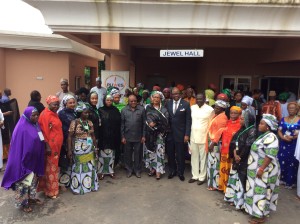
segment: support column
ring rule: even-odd
[[[3,91],[6,86],[6,65],[5,54],[5,50],[4,48],[0,48],[0,89]]]

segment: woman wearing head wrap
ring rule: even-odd
[[[152,176],[156,174],[156,179],[159,180],[161,175],[165,173],[164,167],[165,145],[165,134],[167,130],[168,126],[168,120],[169,116],[168,112],[166,108],[162,106],[161,102],[164,98],[163,94],[158,91],[154,91],[151,95],[151,99],[152,103],[146,106],[146,122],[147,126],[146,135],[146,140],[144,150],[144,155],[145,165],[149,170],[148,176]]]
[[[98,169],[98,174],[100,179],[104,179],[104,175],[109,175],[113,178],[115,178],[114,170],[115,158],[117,152],[119,157],[121,138],[120,132],[121,124],[121,115],[118,109],[113,106],[113,96],[107,95],[104,99],[104,106],[99,109],[101,120],[100,134],[99,143],[99,147],[100,151]]]
[[[140,105],[145,107],[146,105],[151,103],[151,101],[149,97],[149,91],[147,90],[143,90],[142,95],[142,99],[140,103]]]
[[[68,151],[67,142],[70,124],[71,122],[72,121],[76,119],[75,106],[76,108],[76,100],[74,96],[72,95],[65,95],[62,101],[61,102],[62,106],[62,110],[58,112],[58,115],[62,123],[63,139],[63,143],[60,154],[59,161],[60,172],[59,183],[61,187],[61,189],[65,191],[67,186],[68,188],[70,184],[70,179],[71,169],[67,155],[67,149]]]
[[[278,99],[280,103],[281,107],[282,118],[283,117],[287,117],[288,115],[287,105],[288,105],[287,101],[290,95],[288,92],[284,92],[280,94],[279,93]]]
[[[152,91],[160,91],[161,87],[160,89],[160,86],[156,85],[154,87],[153,85]]]
[[[229,155],[232,160],[232,164],[229,177],[228,183],[225,194],[224,200],[231,203],[237,209],[242,209],[244,202],[244,194],[246,190],[247,168],[247,164],[251,146],[257,137],[257,133],[255,123],[255,117],[247,110],[241,117],[240,121],[241,127],[238,132],[235,133],[230,143],[229,150]]]
[[[268,216],[271,210],[275,211],[276,209],[278,197],[280,169],[279,163],[277,159],[277,155],[279,147],[279,143],[277,137],[273,132],[276,132],[278,126],[277,121],[275,116],[270,114],[264,114],[258,128],[259,132],[262,133],[254,142],[251,147],[250,153],[248,159],[247,177],[245,199],[244,207],[246,212],[253,217],[249,222],[253,224],[261,223],[265,222],[266,216]]]
[[[8,190],[11,188],[15,191],[15,203],[16,207],[21,207],[26,212],[31,212],[32,210],[30,203],[42,204],[39,199],[35,199],[36,193],[36,189],[38,181],[38,177],[44,175],[45,144],[38,123],[38,117],[39,115],[37,109],[33,107],[27,107],[15,128],[13,134],[11,141],[9,157],[8,164],[7,162],[5,173],[2,180],[1,186]]]
[[[138,90],[138,95],[141,96],[142,96],[142,92],[144,89],[144,84],[142,83],[137,83],[137,86],[136,86]]]
[[[69,159],[73,159],[73,162],[71,176],[71,189],[74,195],[84,194],[93,191],[98,191],[99,186],[96,169],[95,160],[98,154],[98,147],[94,147],[97,145],[94,133],[93,123],[88,119],[89,115],[89,110],[87,106],[82,103],[78,103],[76,110],[78,118],[72,121],[70,125],[68,139],[68,155]]]
[[[215,103],[214,96],[215,98],[215,93],[214,91],[210,89],[206,89],[205,92],[206,100],[208,101],[208,105],[211,106],[213,106]]]
[[[231,159],[229,155],[229,147],[231,140],[233,136],[240,128],[240,116],[242,111],[240,107],[236,106],[232,106],[230,109],[230,118],[227,122],[226,128],[224,130],[222,134],[222,144],[220,152],[221,153],[220,158],[220,169],[219,174],[220,172],[219,179],[219,190],[224,192],[225,193],[228,181],[230,169],[231,167]]]
[[[58,165],[61,148],[63,143],[63,139],[62,124],[58,116],[57,111],[59,107],[59,99],[55,96],[49,95],[46,100],[48,107],[44,109],[39,118],[39,124],[43,133],[45,140],[46,144],[46,148],[48,151],[51,150],[51,155],[50,152],[46,159],[46,170],[45,175],[40,180],[38,188],[39,191],[44,191],[45,195],[50,198],[54,199],[58,197],[59,193],[59,169]]]
[[[299,110],[299,105],[295,102],[289,102],[288,105],[288,110],[289,116],[282,118],[280,122],[278,131],[278,135],[280,139],[280,146],[279,150],[278,157],[280,163],[281,173],[281,178],[282,184],[284,184],[288,189],[292,189],[293,185],[295,185],[297,181],[297,170],[299,162],[294,156],[298,134],[300,130],[300,120],[297,114]]]
[[[220,141],[223,131],[226,127],[227,123],[228,120],[226,115],[225,114],[225,110],[227,107],[227,102],[221,100],[217,100],[215,103],[214,112],[215,110],[215,116],[212,120],[209,125],[208,132],[208,156],[207,171],[208,179],[208,190],[213,191],[218,189],[219,181],[219,176],[220,154]]]
[[[120,102],[121,98],[121,95],[119,90],[117,89],[118,90],[111,91],[110,95],[113,97],[113,106],[117,108],[121,114],[122,109],[126,106],[124,103]]]
[[[224,89],[220,92],[224,94],[227,96],[227,97],[229,101],[232,99],[231,90],[227,88]]]
[[[251,106],[253,102],[253,98],[250,97],[246,95],[247,96],[244,96],[241,102],[241,107],[243,111],[244,114],[244,111],[248,110],[251,114],[255,116],[255,111],[253,107]]]
[[[93,124],[94,134],[97,142],[99,141],[100,135],[100,130],[99,132],[101,125],[101,118],[99,110],[100,108],[97,109],[98,101],[98,93],[94,91],[93,91],[88,95],[87,100],[88,104],[86,104],[89,110],[89,118],[88,118]],[[99,146],[97,143],[97,147]]]

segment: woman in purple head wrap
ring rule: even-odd
[[[26,212],[30,212],[33,210],[29,205],[33,203],[40,204],[42,203],[39,199],[35,199],[37,183],[37,176],[44,176],[44,164],[45,152],[44,148],[45,144],[41,130],[37,122],[38,121],[39,113],[35,107],[29,106],[25,110],[14,130],[11,141],[9,157],[4,176],[2,181],[1,186],[8,190],[11,188],[15,191],[15,203],[16,207],[21,207]]]

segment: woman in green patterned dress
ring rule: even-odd
[[[76,109],[77,115],[79,117],[71,122],[69,130],[68,143],[68,155],[70,159],[73,158],[73,162],[71,174],[71,189],[73,192],[73,194],[84,194],[93,191],[98,191],[99,185],[96,171],[95,160],[98,154],[98,148],[95,148],[96,144],[96,140],[94,134],[93,123],[88,119],[89,115],[89,110],[84,103],[79,103]]]
[[[160,104],[164,98],[163,94],[159,91],[152,91],[151,97],[152,103],[146,106],[146,122],[147,126],[146,135],[146,141],[144,147],[144,154],[145,166],[150,170],[148,174],[150,176],[156,175],[156,179],[159,180],[161,176],[161,174],[165,173],[164,166],[165,144],[165,134],[167,130],[168,126],[168,119],[169,115],[167,109]]]
[[[277,154],[279,149],[279,142],[276,136],[272,131],[276,131],[278,127],[276,117],[270,114],[264,114],[262,119],[260,122],[258,129],[262,134],[258,137],[252,145],[248,159],[247,177],[245,199],[244,207],[246,212],[253,217],[249,222],[252,224],[264,223],[267,215],[269,215],[271,209],[275,212],[277,204],[279,188],[280,166],[277,158]]]

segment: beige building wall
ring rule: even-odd
[[[271,63],[261,63],[262,60],[261,55],[265,55],[266,50],[248,49],[233,49],[229,48],[225,49],[218,48],[206,50],[203,58],[159,58],[159,57],[155,50],[143,49],[136,50],[135,64],[136,74],[136,83],[141,82],[146,84],[152,77],[164,77],[168,86],[172,80],[176,83],[181,83],[185,86],[189,85],[193,85],[200,91],[206,89],[209,83],[213,83],[218,87],[220,86],[222,76],[247,76],[251,77],[251,89],[260,88],[259,83],[261,78],[273,76],[280,77],[300,77],[300,61],[291,61]]]
[[[5,49],[1,48],[0,49],[0,90],[2,90],[3,91],[6,85],[6,81],[5,68],[6,68],[5,63]]]
[[[42,103],[46,106],[45,100],[49,94],[54,94],[60,90],[59,80],[63,77],[68,78],[69,74],[69,60],[68,53],[57,52],[53,53],[45,51],[31,50],[26,50],[18,51],[14,49],[5,49],[6,54],[6,86],[12,90],[12,98],[16,98],[18,100],[19,106],[21,112],[25,109],[30,99],[30,92],[33,90],[38,90],[42,96]],[[38,80],[37,76],[42,78],[42,80]]]
[[[91,86],[92,88],[95,84],[95,80],[98,73],[98,61],[95,59],[83,56],[70,53],[69,56],[69,72],[70,70],[69,82],[70,90],[74,92],[75,90],[75,81],[76,77],[80,77],[80,83],[79,87],[85,87],[84,68],[87,67],[85,66],[93,68],[91,70]]]

